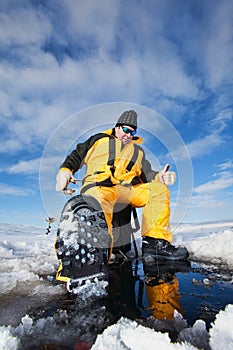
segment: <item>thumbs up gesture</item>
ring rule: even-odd
[[[176,180],[176,174],[177,173],[168,171],[170,166],[169,164],[166,164],[164,168],[159,172],[158,176],[160,181],[166,185],[166,186],[170,186],[174,184]]]

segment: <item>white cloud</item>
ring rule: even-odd
[[[172,155],[173,159],[177,160],[181,160],[186,158],[189,157],[192,159],[197,158],[195,159],[201,158],[207,155],[211,154],[212,151],[218,147],[224,142],[220,135],[217,134],[219,133],[214,133],[209,135],[205,135],[203,138],[199,138],[192,141],[186,144],[187,150],[184,146],[176,148],[173,148],[166,157],[169,158],[169,154]]]
[[[112,61],[106,56],[90,58],[86,62],[67,59],[59,66],[53,57],[40,53],[41,61],[47,60],[46,66],[33,66],[25,68],[23,67],[11,67],[7,64],[4,71],[9,73],[2,74],[3,77],[2,82],[9,93],[4,95],[5,106],[3,113],[9,117],[4,121],[8,126],[14,140],[18,139],[24,147],[32,142],[41,140],[43,142],[48,134],[46,132],[50,131],[64,119],[81,108],[103,100],[104,95],[104,103],[109,100],[140,101],[146,98],[148,88],[151,86],[155,94],[162,90],[168,94],[187,96],[191,94],[192,87],[183,73],[178,71],[176,74],[176,84],[174,85],[172,76],[164,82],[159,73],[159,66],[154,68],[154,73],[143,73],[152,62],[145,62],[140,65],[140,58],[127,58],[122,63]],[[18,120],[14,117],[21,116]],[[175,70],[175,66],[171,68],[171,70]],[[4,145],[1,150],[5,150]]]
[[[99,47],[103,48],[108,49],[113,45],[115,37],[116,20],[118,20],[119,12],[119,7],[120,1],[118,0],[111,1],[107,0],[95,0],[94,2],[91,0],[87,0],[81,3],[75,0],[66,0],[59,3],[64,6],[66,13],[68,13],[68,23],[69,21],[68,31],[72,37],[74,37],[77,41],[77,42],[90,39],[89,40]]]
[[[217,133],[212,133],[214,134],[207,135],[200,139],[197,139],[188,144],[187,145],[189,151],[192,158],[200,158],[211,153],[213,150],[220,146],[223,142],[222,138],[220,137],[222,136]]]
[[[47,12],[39,7],[35,8],[29,6],[25,7],[16,6],[7,14],[2,14],[6,26],[2,30],[2,45],[13,49],[18,62],[7,61],[3,59],[0,71],[3,123],[8,130],[7,137],[3,137],[3,141],[0,148],[1,152],[10,152],[25,149],[39,143],[44,144],[51,132],[64,119],[84,107],[103,102],[114,101],[129,101],[137,103],[148,101],[154,105],[161,106],[171,98],[170,108],[183,113],[185,109],[182,104],[181,100],[199,99],[199,77],[187,69],[185,58],[181,53],[178,45],[167,36],[167,22],[170,18],[163,5],[149,6],[140,5],[132,7],[127,5],[122,8],[120,1],[109,1],[87,1],[82,3],[75,1],[61,1],[58,6],[50,4]],[[204,137],[189,144],[190,154],[195,157],[208,154],[223,142],[217,133]],[[72,49],[78,50],[77,54],[73,56],[64,52],[61,62],[56,61],[56,51],[44,52],[43,47],[47,39],[51,39],[51,34],[57,42],[65,45],[67,37]],[[195,22],[190,13],[188,13],[191,23]],[[17,18],[11,29],[9,24]],[[19,43],[16,47],[10,46],[15,42]],[[202,51],[204,45],[200,36]],[[63,22],[57,21],[64,17]]]
[[[14,196],[19,197],[31,195],[35,192],[34,191],[28,188],[25,188],[13,186],[6,184],[0,183],[0,195]]]
[[[35,12],[31,7],[25,7],[27,8],[15,6],[7,13],[0,12],[0,44],[8,46],[11,45],[22,45],[35,44],[37,45],[41,43],[51,34],[52,28],[50,23],[46,17],[40,12]]]
[[[46,157],[45,156],[41,158],[37,158],[26,161],[20,161],[17,163],[6,168],[2,168],[0,169],[0,173],[4,173],[4,172],[12,175],[16,174],[21,175],[27,175],[38,174],[40,169],[40,171],[45,177],[49,173],[56,171],[59,167],[63,160],[62,156]]]
[[[207,27],[207,32],[203,33],[204,34],[205,48],[203,57],[207,74],[207,81],[210,88],[215,89],[220,85],[227,81],[232,83],[233,70],[232,67],[233,53],[232,48],[233,38],[232,21],[233,5],[232,1],[222,1],[220,2],[215,2],[215,6],[211,8],[209,13]]]
[[[4,142],[3,138],[0,144],[0,152],[5,152],[9,154],[12,152],[15,152],[15,150],[20,150],[22,148],[22,144],[21,140],[18,140],[13,138],[9,138],[9,139],[5,141]]]
[[[194,74],[198,74],[199,79],[203,89],[210,89],[215,92],[224,87],[225,84],[232,84],[232,79],[233,73],[232,66],[233,52],[232,48],[233,42],[232,18],[233,4],[232,0],[223,0],[220,2],[215,0],[211,1],[207,1],[198,2],[185,2],[185,5],[179,6],[173,1],[164,1],[164,10],[163,17],[167,18],[168,31],[174,43],[178,43],[180,48],[180,52],[184,60],[184,64],[189,64]]]
[[[215,117],[211,117],[211,119],[209,122],[209,123],[211,127],[219,132],[229,127],[229,123],[233,120],[233,112],[231,108],[228,108],[223,110]]]
[[[233,186],[233,177],[231,172],[223,172],[218,174],[219,177],[217,179],[213,180],[210,181],[204,184],[200,185],[195,188],[194,187],[194,192],[198,194],[203,194],[205,195],[206,193],[213,194],[214,197],[217,191],[218,192],[230,187]]]
[[[196,139],[186,144],[191,158],[201,158],[212,153],[216,149],[228,141],[230,136],[223,133],[229,129],[229,125],[232,119],[232,110],[229,108],[222,110],[216,117],[211,117],[202,132],[203,136]],[[173,157],[177,158],[177,159],[186,157],[187,153],[183,149],[179,149],[173,151]],[[206,134],[204,134],[206,128],[208,130]]]
[[[11,48],[17,61],[3,59],[0,70],[1,92],[3,99],[2,111],[4,118],[3,123],[9,131],[8,138],[1,146],[1,151],[16,151],[27,147],[35,142],[43,144],[51,131],[65,118],[79,109],[99,102],[116,101],[121,100],[139,103],[159,95],[178,96],[184,98],[194,97],[198,92],[196,82],[185,71],[180,57],[174,50],[174,45],[158,34],[154,47],[146,37],[152,38],[151,30],[155,24],[150,15],[144,10],[136,25],[134,18],[138,10],[134,9],[129,20],[131,27],[126,47],[124,36],[129,28],[124,26],[125,17],[130,8],[124,13],[118,1],[89,1],[81,3],[74,1],[60,2],[62,13],[52,5],[49,11],[42,13],[41,7],[33,8],[16,6],[6,14],[2,13],[2,27],[0,40],[3,48]],[[72,58],[65,53],[62,61],[58,63],[55,52],[43,52],[43,44],[52,36],[59,42],[65,43],[66,36],[71,40],[71,45],[80,46],[80,55]],[[133,33],[137,33],[138,44],[145,42],[145,47],[136,53]],[[64,27],[59,27],[60,23],[55,21],[64,14]],[[82,54],[82,47],[88,48],[89,44],[91,52]],[[141,22],[143,27],[143,34],[137,29]],[[111,52],[112,48],[117,51],[114,56]],[[119,42],[119,50],[116,50],[117,39]],[[129,45],[134,50],[127,50]],[[160,19],[159,25],[163,25]]]
[[[187,217],[196,218],[194,219],[200,221],[202,220],[206,221],[211,220],[219,220],[228,219],[232,217],[232,195],[233,177],[233,173],[229,171],[221,171],[218,173],[213,174],[213,179],[210,180],[197,186],[193,190],[193,194],[190,203],[189,211]]]
[[[6,169],[9,174],[21,174],[25,175],[38,173],[39,169],[40,162],[40,158],[39,158],[28,161],[20,161],[16,164],[11,166],[7,169]]]
[[[215,165],[221,170],[225,171],[223,170],[233,169],[233,161],[231,160],[229,160],[223,163]]]

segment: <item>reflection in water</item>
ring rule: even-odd
[[[127,261],[122,264],[116,265],[111,265],[109,273],[109,284],[108,297],[106,298],[109,302],[108,307],[113,315],[118,319],[122,316],[127,317],[133,319],[140,317],[140,311],[137,304],[137,297],[135,291],[135,285],[139,279],[139,275],[135,274],[133,266],[131,261]]]
[[[143,262],[143,265],[137,261],[133,265],[130,260],[119,265],[111,266],[110,270],[109,293],[107,299],[111,299],[110,308],[112,313],[118,318],[122,316],[128,317],[133,319],[142,316],[142,310],[149,310],[153,317],[160,320],[162,319],[171,320],[174,318],[174,311],[177,310],[182,316],[184,313],[180,304],[180,296],[178,279],[175,274],[179,272],[188,273],[190,268],[190,263],[186,261],[176,262],[171,262],[163,261],[151,263],[147,263]],[[148,307],[145,307],[144,295],[147,297],[147,303]]]
[[[143,267],[145,275],[145,288],[150,310],[153,317],[157,319],[161,319],[172,320],[174,317],[174,311],[177,310],[180,314],[184,314],[183,310],[180,304],[180,300],[179,285],[178,280],[175,274],[177,272],[188,272],[190,265],[187,261],[175,262],[169,262],[165,261],[167,262],[143,263]]]

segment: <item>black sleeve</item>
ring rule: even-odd
[[[100,133],[92,136],[83,143],[81,143],[77,144],[76,149],[71,152],[66,158],[64,162],[61,164],[60,168],[65,167],[69,169],[74,173],[79,169],[80,169],[83,163],[83,161],[87,153],[94,143],[101,138],[106,137],[110,137],[104,133]]]
[[[142,161],[142,171],[141,178],[144,183],[149,182],[155,179],[155,176],[159,173],[156,171],[152,170],[151,164],[150,163],[145,157],[145,153],[144,153]]]

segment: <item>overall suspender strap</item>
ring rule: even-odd
[[[111,137],[109,139],[109,155],[107,165],[109,165],[111,168],[112,175],[114,175],[115,170],[114,163],[116,155],[116,147],[115,138]]]
[[[139,151],[138,147],[135,146],[134,148],[134,152],[132,157],[126,168],[128,170],[126,171],[130,171],[135,163],[136,163],[138,156]]]
[[[116,153],[116,148],[115,139],[112,137],[110,137],[109,140],[109,156],[107,164],[110,166],[113,166],[114,164]]]
[[[110,137],[109,140],[109,155],[107,164],[112,167],[114,171],[114,163],[116,155],[116,143],[114,138]],[[136,162],[138,158],[139,153],[139,149],[136,145],[134,148],[134,152],[127,166],[127,171],[130,171]]]

